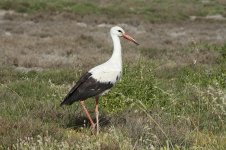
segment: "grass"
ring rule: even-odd
[[[60,108],[59,105],[62,99],[71,87],[71,83],[77,79],[86,70],[77,70],[66,68],[45,70],[40,72],[32,71],[25,73],[17,71],[9,67],[1,67],[0,74],[1,78],[0,95],[0,103],[1,107],[0,112],[0,142],[1,148],[24,149],[38,148],[49,149],[148,149],[152,148],[163,149],[226,149],[226,123],[225,86],[226,76],[225,45],[221,46],[217,45],[201,45],[196,46],[199,50],[214,51],[219,54],[214,63],[210,64],[201,63],[193,64],[189,64],[183,67],[177,65],[178,69],[168,67],[167,74],[164,69],[156,70],[159,63],[158,59],[150,59],[143,56],[135,63],[125,65],[122,81],[107,95],[101,98],[101,134],[98,136],[91,135],[88,121],[81,109],[77,103],[69,107]],[[88,107],[94,111],[94,100],[87,100]],[[193,53],[193,46],[189,46],[190,53]],[[154,53],[145,49],[145,56],[149,53]],[[179,49],[180,53],[185,53],[184,50]],[[160,51],[164,54],[167,51]]]
[[[67,1],[59,0],[26,0],[19,0],[15,1],[9,0],[2,0],[0,3],[0,8],[8,10],[14,10],[18,12],[26,13],[45,12],[72,12],[79,15],[95,15],[108,17],[113,18],[120,18],[131,17],[149,21],[154,22],[179,21],[188,20],[190,16],[201,16],[221,14],[221,15],[226,16],[225,9],[226,9],[226,5],[225,1],[221,0],[215,0],[206,2],[199,0],[180,0],[166,1],[162,0],[154,1],[139,1],[135,0],[131,1],[116,1],[109,3],[105,3],[102,1],[97,1],[93,2],[87,1],[81,1],[65,0]]]

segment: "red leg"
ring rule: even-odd
[[[98,106],[99,102],[99,98],[97,95],[96,100],[96,106],[95,110],[96,116],[96,122],[97,136],[99,133],[99,113]]]
[[[95,127],[95,125],[86,107],[85,108],[85,104],[83,100],[81,100],[80,103],[84,110],[92,125],[94,129]]]

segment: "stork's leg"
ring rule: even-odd
[[[98,106],[99,102],[99,98],[97,95],[96,100],[96,106],[95,110],[96,116],[96,124],[97,136],[99,133],[99,113]]]
[[[80,103],[83,108],[83,109],[85,112],[91,123],[94,129],[95,127],[95,125],[87,109],[83,100],[81,100]]]

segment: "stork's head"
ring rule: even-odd
[[[122,28],[118,26],[113,26],[115,27],[112,27],[110,31],[111,35],[115,35],[119,37],[122,37],[130,41],[131,41],[136,44],[139,45],[139,43],[137,43],[135,39],[132,38],[132,37],[125,33],[125,32]]]

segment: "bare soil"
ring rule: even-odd
[[[222,44],[226,41],[226,22],[222,21],[201,21],[193,20],[177,23],[160,23],[156,24],[143,21],[131,21],[115,20],[107,22],[108,18],[100,18],[93,16],[87,16],[83,17],[74,15],[76,14],[62,13],[47,14],[39,13],[30,15],[0,10],[0,65],[14,66],[20,69],[27,68],[41,69],[57,67],[82,67],[89,68],[106,60],[110,57],[112,50],[112,42],[109,33],[110,27],[117,25],[121,26],[141,44],[138,47],[130,43],[123,40],[122,42],[124,53],[124,61],[128,62],[132,62],[144,54],[140,53],[141,49],[169,50],[173,54],[175,49],[184,48],[193,43]],[[163,59],[169,59],[157,53],[150,53]],[[214,57],[215,53],[210,52],[202,54],[209,56]],[[188,56],[183,56],[177,60],[182,61]],[[188,62],[192,60],[187,60]]]

